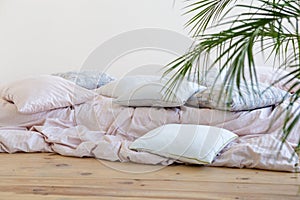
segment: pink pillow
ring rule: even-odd
[[[29,78],[13,82],[2,86],[0,90],[2,99],[14,103],[20,113],[30,114],[49,110],[79,104],[91,99],[97,94],[84,88],[83,88],[71,82],[59,77],[47,75],[43,75],[35,77]]]
[[[257,67],[256,69],[258,80],[261,84],[262,83],[269,85],[273,84],[276,80],[280,79],[280,78],[289,74],[289,72],[282,69],[277,69],[270,67]],[[292,77],[293,76],[289,76],[273,85],[276,87],[286,91],[288,91],[295,83],[300,82],[300,80],[298,79],[294,79],[287,84],[285,84],[287,80],[291,79]],[[300,89],[298,85],[297,87],[294,88],[289,92],[293,93],[299,89]],[[249,78],[249,74],[245,74],[247,75],[245,76]]]

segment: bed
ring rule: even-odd
[[[288,105],[288,100],[278,105],[274,105],[247,111],[232,112],[224,111],[219,109],[199,108],[184,105],[169,107],[147,106],[126,106],[118,104],[115,97],[105,95],[98,90],[101,86],[96,90],[88,90],[60,77],[48,75],[31,78],[27,81],[22,80],[1,86],[0,113],[0,152],[6,153],[29,152],[51,152],[66,156],[85,157],[91,157],[104,160],[141,163],[155,165],[169,165],[175,163],[186,163],[181,160],[145,151],[138,151],[130,147],[134,142],[152,130],[165,125],[174,124],[202,125],[222,128],[238,135],[237,139],[231,141],[218,151],[212,162],[205,164],[209,166],[251,168],[295,172],[299,171],[299,156],[293,152],[298,143],[300,130],[299,123],[293,130],[285,142],[281,142],[281,130],[283,125],[284,115],[282,115]],[[266,81],[266,75],[274,77],[268,73],[261,73],[261,80]],[[279,83],[276,87],[283,89],[287,88]],[[279,119],[270,126],[270,124],[275,117]],[[295,110],[299,105],[295,103]]]

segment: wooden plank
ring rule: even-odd
[[[109,196],[111,197],[103,196],[75,196],[55,195],[48,195],[28,194],[14,194],[4,193],[0,193],[0,199],[7,200],[52,200],[86,200],[84,199],[93,200],[108,200],[106,199],[115,200],[141,200],[139,199],[148,200],[153,200],[153,198],[146,198],[126,197],[115,197]],[[165,200],[163,199],[156,199],[159,200]]]
[[[15,154],[11,155],[5,154],[0,154],[0,177],[12,176],[16,177],[20,176],[31,177],[61,177],[62,175],[66,177],[80,178],[81,179],[95,177],[106,177],[108,170],[111,177],[126,178],[129,176],[134,179],[138,179],[142,176],[143,179],[152,179],[156,177],[166,180],[182,181],[184,180],[195,181],[199,180],[206,181],[220,181],[224,182],[249,183],[253,182],[260,183],[280,183],[281,185],[286,184],[300,184],[300,174],[298,173],[275,172],[259,170],[238,169],[238,174],[236,169],[191,166],[183,166],[185,165],[163,167],[159,169],[150,169],[151,166],[147,165],[140,165],[129,163],[107,162],[99,161],[95,159],[88,159],[64,157],[50,154]],[[22,165],[18,165],[15,161],[22,163]],[[131,173],[137,171],[141,173]],[[127,168],[128,173],[124,172]]]
[[[12,192],[0,192],[1,199],[18,199],[17,196],[20,199],[51,199],[88,199],[92,198],[99,199],[206,199],[204,200],[213,199],[251,199],[255,200],[260,199],[260,200],[265,199],[276,199],[280,200],[285,199],[293,199],[298,200],[300,196],[276,195],[256,194],[251,192],[239,194],[231,193],[220,193],[217,191],[213,193],[203,192],[184,192],[162,191],[156,191],[122,190],[104,190],[86,189],[82,190],[75,188],[69,190],[65,188],[58,189],[56,188],[41,188],[31,191],[31,188],[12,188],[15,190]],[[23,198],[27,196],[29,198]]]
[[[130,163],[106,162],[93,159],[65,157],[51,154],[0,154],[0,199],[55,199],[59,200],[66,199],[300,199],[300,174],[294,173],[275,172],[259,170],[236,169],[205,167],[179,165],[164,167],[160,166],[140,165]]]
[[[124,179],[101,177],[97,179],[76,179],[68,178],[48,179],[33,179],[29,177],[27,179],[23,178],[22,179],[18,178],[2,179],[0,186],[0,191],[4,192],[9,190],[9,188],[33,188],[33,190],[41,188],[46,188],[50,185],[57,190],[64,188],[66,192],[70,188],[74,188],[78,191],[81,189],[109,190],[115,190],[116,188],[124,190],[133,190],[131,189],[146,191],[171,191],[175,193],[178,192],[213,192],[217,191],[223,193],[247,193],[249,190],[254,191],[258,194],[267,194],[290,195],[299,195],[299,185],[282,185],[278,183],[269,184],[247,183],[213,182],[200,181],[183,181],[161,180],[158,176],[156,180],[136,179],[132,179],[129,177]]]

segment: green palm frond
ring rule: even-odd
[[[235,0],[222,0],[224,1],[216,0],[202,0],[195,2],[191,3],[184,8],[189,10],[183,14],[190,14],[197,13],[186,23],[186,27],[191,27],[191,32],[194,32],[194,36],[200,35],[202,31],[203,33],[207,28],[213,24],[218,22],[221,17],[222,19],[222,15],[224,11],[228,12],[229,11],[225,9],[232,3],[237,1]]]
[[[242,83],[246,83],[246,71],[250,76],[251,85],[257,85],[258,80],[256,74],[256,55],[261,54],[266,55],[266,60],[270,59],[274,59],[273,63],[279,63],[278,68],[287,68],[290,72],[287,76],[281,77],[276,82],[284,80],[286,85],[300,77],[300,32],[299,28],[300,10],[300,1],[296,0],[258,0],[240,4],[235,0],[200,0],[196,1],[189,1],[185,9],[188,9],[185,14],[193,14],[191,18],[185,25],[190,28],[192,35],[196,41],[195,45],[192,47],[188,53],[176,59],[168,65],[165,74],[174,73],[170,82],[171,87],[176,87],[179,81],[193,73],[198,77],[197,81],[202,79],[200,71],[203,71],[202,67],[199,62],[200,58],[207,58],[212,53],[217,54],[209,67],[219,66],[219,77],[222,72],[226,74],[222,85],[236,85],[238,89]],[[290,91],[295,91],[291,96],[290,104],[287,108],[285,114],[286,115],[283,130],[283,140],[285,140],[296,124],[300,122],[299,108],[295,108],[296,102],[300,102],[300,87],[300,83],[296,83],[290,87]],[[222,28],[222,31],[210,34],[205,32],[210,27]],[[237,15],[231,15],[238,9],[244,12]]]

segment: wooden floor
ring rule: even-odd
[[[78,200],[87,199],[199,199],[251,199],[255,200],[262,199],[300,199],[300,174],[241,169],[214,168],[194,166],[189,166],[179,165],[166,167],[131,164],[130,163],[106,162],[95,159],[62,157],[54,154],[0,154],[0,199],[7,200],[13,199],[30,200],[44,199],[67,200],[74,199]]]

